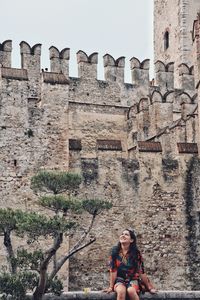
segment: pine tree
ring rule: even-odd
[[[0,209],[0,232],[4,239],[4,244],[7,255],[7,261],[8,269],[4,268],[0,275],[0,292],[4,295],[11,295],[12,299],[25,299],[27,291],[33,291],[33,300],[41,300],[44,293],[49,292],[60,294],[63,287],[61,281],[57,278],[57,274],[65,262],[76,253],[86,247],[95,242],[96,238],[90,235],[95,219],[102,211],[110,209],[112,206],[110,202],[98,199],[78,199],[77,194],[81,181],[80,175],[66,172],[43,171],[32,177],[31,182],[31,187],[35,193],[39,196],[38,203],[44,209],[40,212],[29,212],[20,210],[4,209]],[[69,239],[72,247],[57,259],[57,251],[61,246],[66,235]],[[26,239],[28,247],[22,247],[16,251],[13,248],[13,238],[18,239]],[[82,228],[81,217],[85,211],[91,216],[91,220],[86,228]],[[37,246],[47,239],[50,246],[44,250],[34,246],[37,242]],[[78,239],[73,243],[73,233],[80,233]],[[46,209],[50,212],[49,215],[45,214]],[[49,268],[52,262],[53,267]],[[34,250],[30,251],[31,246]]]

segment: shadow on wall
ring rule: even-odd
[[[197,157],[192,157],[188,164],[186,175],[185,184],[185,202],[186,222],[186,226],[188,230],[187,236],[188,248],[189,270],[189,275],[192,285],[192,290],[200,290],[200,283],[199,279],[200,275],[200,246],[199,242],[200,238],[200,159]]]

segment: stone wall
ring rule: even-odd
[[[132,83],[124,83],[124,56],[117,59],[108,54],[103,57],[105,76],[105,80],[97,80],[97,70],[98,56],[96,52],[88,56],[84,51],[77,51],[77,60],[79,71],[79,78],[70,77],[68,65],[70,53],[68,47],[60,51],[55,47],[50,47],[51,72],[41,70],[40,61],[41,45],[37,44],[32,47],[25,42],[20,43],[23,69],[12,69],[10,57],[12,45],[11,41],[5,41],[0,48],[1,71],[0,86],[0,171],[1,207],[13,207],[39,211],[35,197],[30,189],[30,177],[41,169],[69,170],[81,173],[83,180],[80,190],[80,197],[87,198],[97,197],[111,201],[114,207],[97,219],[92,232],[97,238],[96,242],[70,259],[69,266],[69,279],[64,271],[63,276],[69,283],[69,288],[76,291],[85,288],[100,290],[108,285],[108,258],[111,247],[118,241],[118,236],[124,228],[134,228],[138,238],[138,245],[143,255],[147,272],[159,289],[189,289],[199,289],[200,276],[198,272],[199,252],[198,178],[199,174],[198,145],[199,133],[198,110],[198,97],[194,82],[199,77],[189,65],[183,64],[178,67],[181,89],[174,89],[174,62],[159,61],[155,63],[156,85],[149,81],[149,60],[140,61],[133,56],[130,61]],[[83,224],[89,224],[89,216],[85,214],[82,220]],[[197,277],[195,283],[191,276],[195,271]],[[1,248],[0,259],[5,254]]]

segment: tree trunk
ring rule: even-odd
[[[11,272],[13,274],[17,273],[16,272],[16,268],[17,270],[16,264],[13,259],[14,258],[14,254],[12,246],[11,238],[10,236],[11,232],[9,230],[5,230],[4,233],[4,245],[6,248],[8,255],[8,262],[10,266]]]
[[[39,283],[34,293],[33,294],[33,300],[42,300],[42,298],[45,292],[47,279],[47,270],[49,263],[49,262],[54,255],[55,255],[63,240],[63,233],[58,233],[57,237],[54,240],[54,244],[52,248],[51,247],[47,253],[47,256],[43,261],[41,264],[40,269],[40,276]]]
[[[42,298],[44,294],[46,286],[46,276],[47,268],[48,267],[44,268],[40,271],[40,278],[39,283],[34,293],[33,294],[33,300],[42,300]]]

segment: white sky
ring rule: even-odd
[[[83,50],[89,55],[94,52],[99,52],[98,78],[103,80],[103,55],[108,53],[116,59],[121,56],[126,56],[126,64],[125,81],[130,83],[130,68],[129,61],[133,56],[142,61],[149,57],[153,62],[153,0],[0,0],[0,43],[10,38],[13,42],[12,67],[20,67],[20,52],[19,43],[24,40],[32,46],[37,43],[42,43],[42,68],[49,67],[49,47],[54,46],[61,50],[66,47],[70,48],[70,76],[77,76],[76,51]]]

